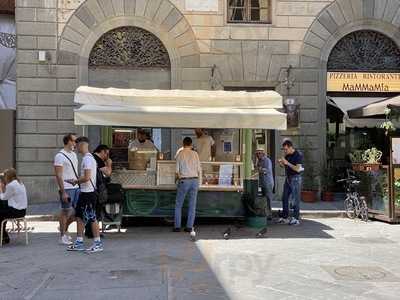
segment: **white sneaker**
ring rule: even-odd
[[[281,218],[278,220],[278,224],[289,224],[289,219],[287,218]]]
[[[103,243],[100,241],[95,241],[91,247],[87,249],[86,248],[86,252],[91,253],[102,252],[103,250]]]
[[[59,242],[60,244],[65,245],[69,245],[73,244],[71,240],[70,240],[68,236],[64,235],[60,238]]]
[[[300,221],[295,218],[292,218],[289,223],[289,225],[291,225],[295,226],[300,225]]]

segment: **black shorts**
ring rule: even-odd
[[[79,199],[76,205],[75,214],[75,216],[83,220],[84,223],[86,224],[90,222],[96,222],[96,207],[97,197],[95,192],[81,192],[79,196]]]

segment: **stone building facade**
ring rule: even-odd
[[[290,136],[301,149],[307,148],[310,153],[307,164],[312,164],[317,185],[320,172],[325,165],[326,131],[326,82],[327,60],[332,49],[339,40],[351,32],[359,30],[375,30],[391,38],[396,44],[400,46],[400,0],[269,0],[269,18],[268,23],[228,23],[228,0],[16,0],[17,46],[17,105],[16,128],[16,167],[30,189],[32,201],[44,201],[55,198],[52,163],[53,155],[62,146],[61,139],[64,133],[72,131],[79,132],[73,123],[73,92],[78,86],[90,83],[88,61],[92,49],[102,35],[116,28],[134,26],[150,32],[162,42],[170,57],[170,87],[174,89],[209,89],[222,87],[273,89],[285,95],[288,91],[283,83],[287,69],[292,65],[290,96],[295,97],[300,105],[300,128],[276,134],[276,151],[280,152],[280,139]],[[46,62],[38,59],[40,51],[44,51]],[[214,64],[215,76],[211,76]]]

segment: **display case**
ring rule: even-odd
[[[243,162],[201,162],[202,171],[201,182],[200,188],[205,189],[209,188],[234,189],[243,189],[243,179],[242,172]]]

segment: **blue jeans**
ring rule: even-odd
[[[264,197],[265,195],[266,199],[266,215],[267,217],[271,217],[272,213],[271,204],[272,199],[273,201],[273,187],[274,187],[273,183],[262,183],[261,186],[262,192]]]
[[[302,181],[302,177],[298,175],[294,176],[291,176],[289,179],[288,176],[285,180],[284,188],[282,197],[283,207],[283,213],[282,217],[284,218],[288,218],[289,216],[289,200],[290,196],[292,196],[293,202],[293,217],[297,219],[298,220],[300,216],[300,203],[301,195]]]
[[[177,186],[177,190],[175,210],[175,228],[181,228],[182,209],[183,205],[186,195],[190,196],[189,197],[189,206],[187,223],[186,228],[192,228],[194,224],[196,211],[197,196],[199,187],[199,179],[180,179]]]

